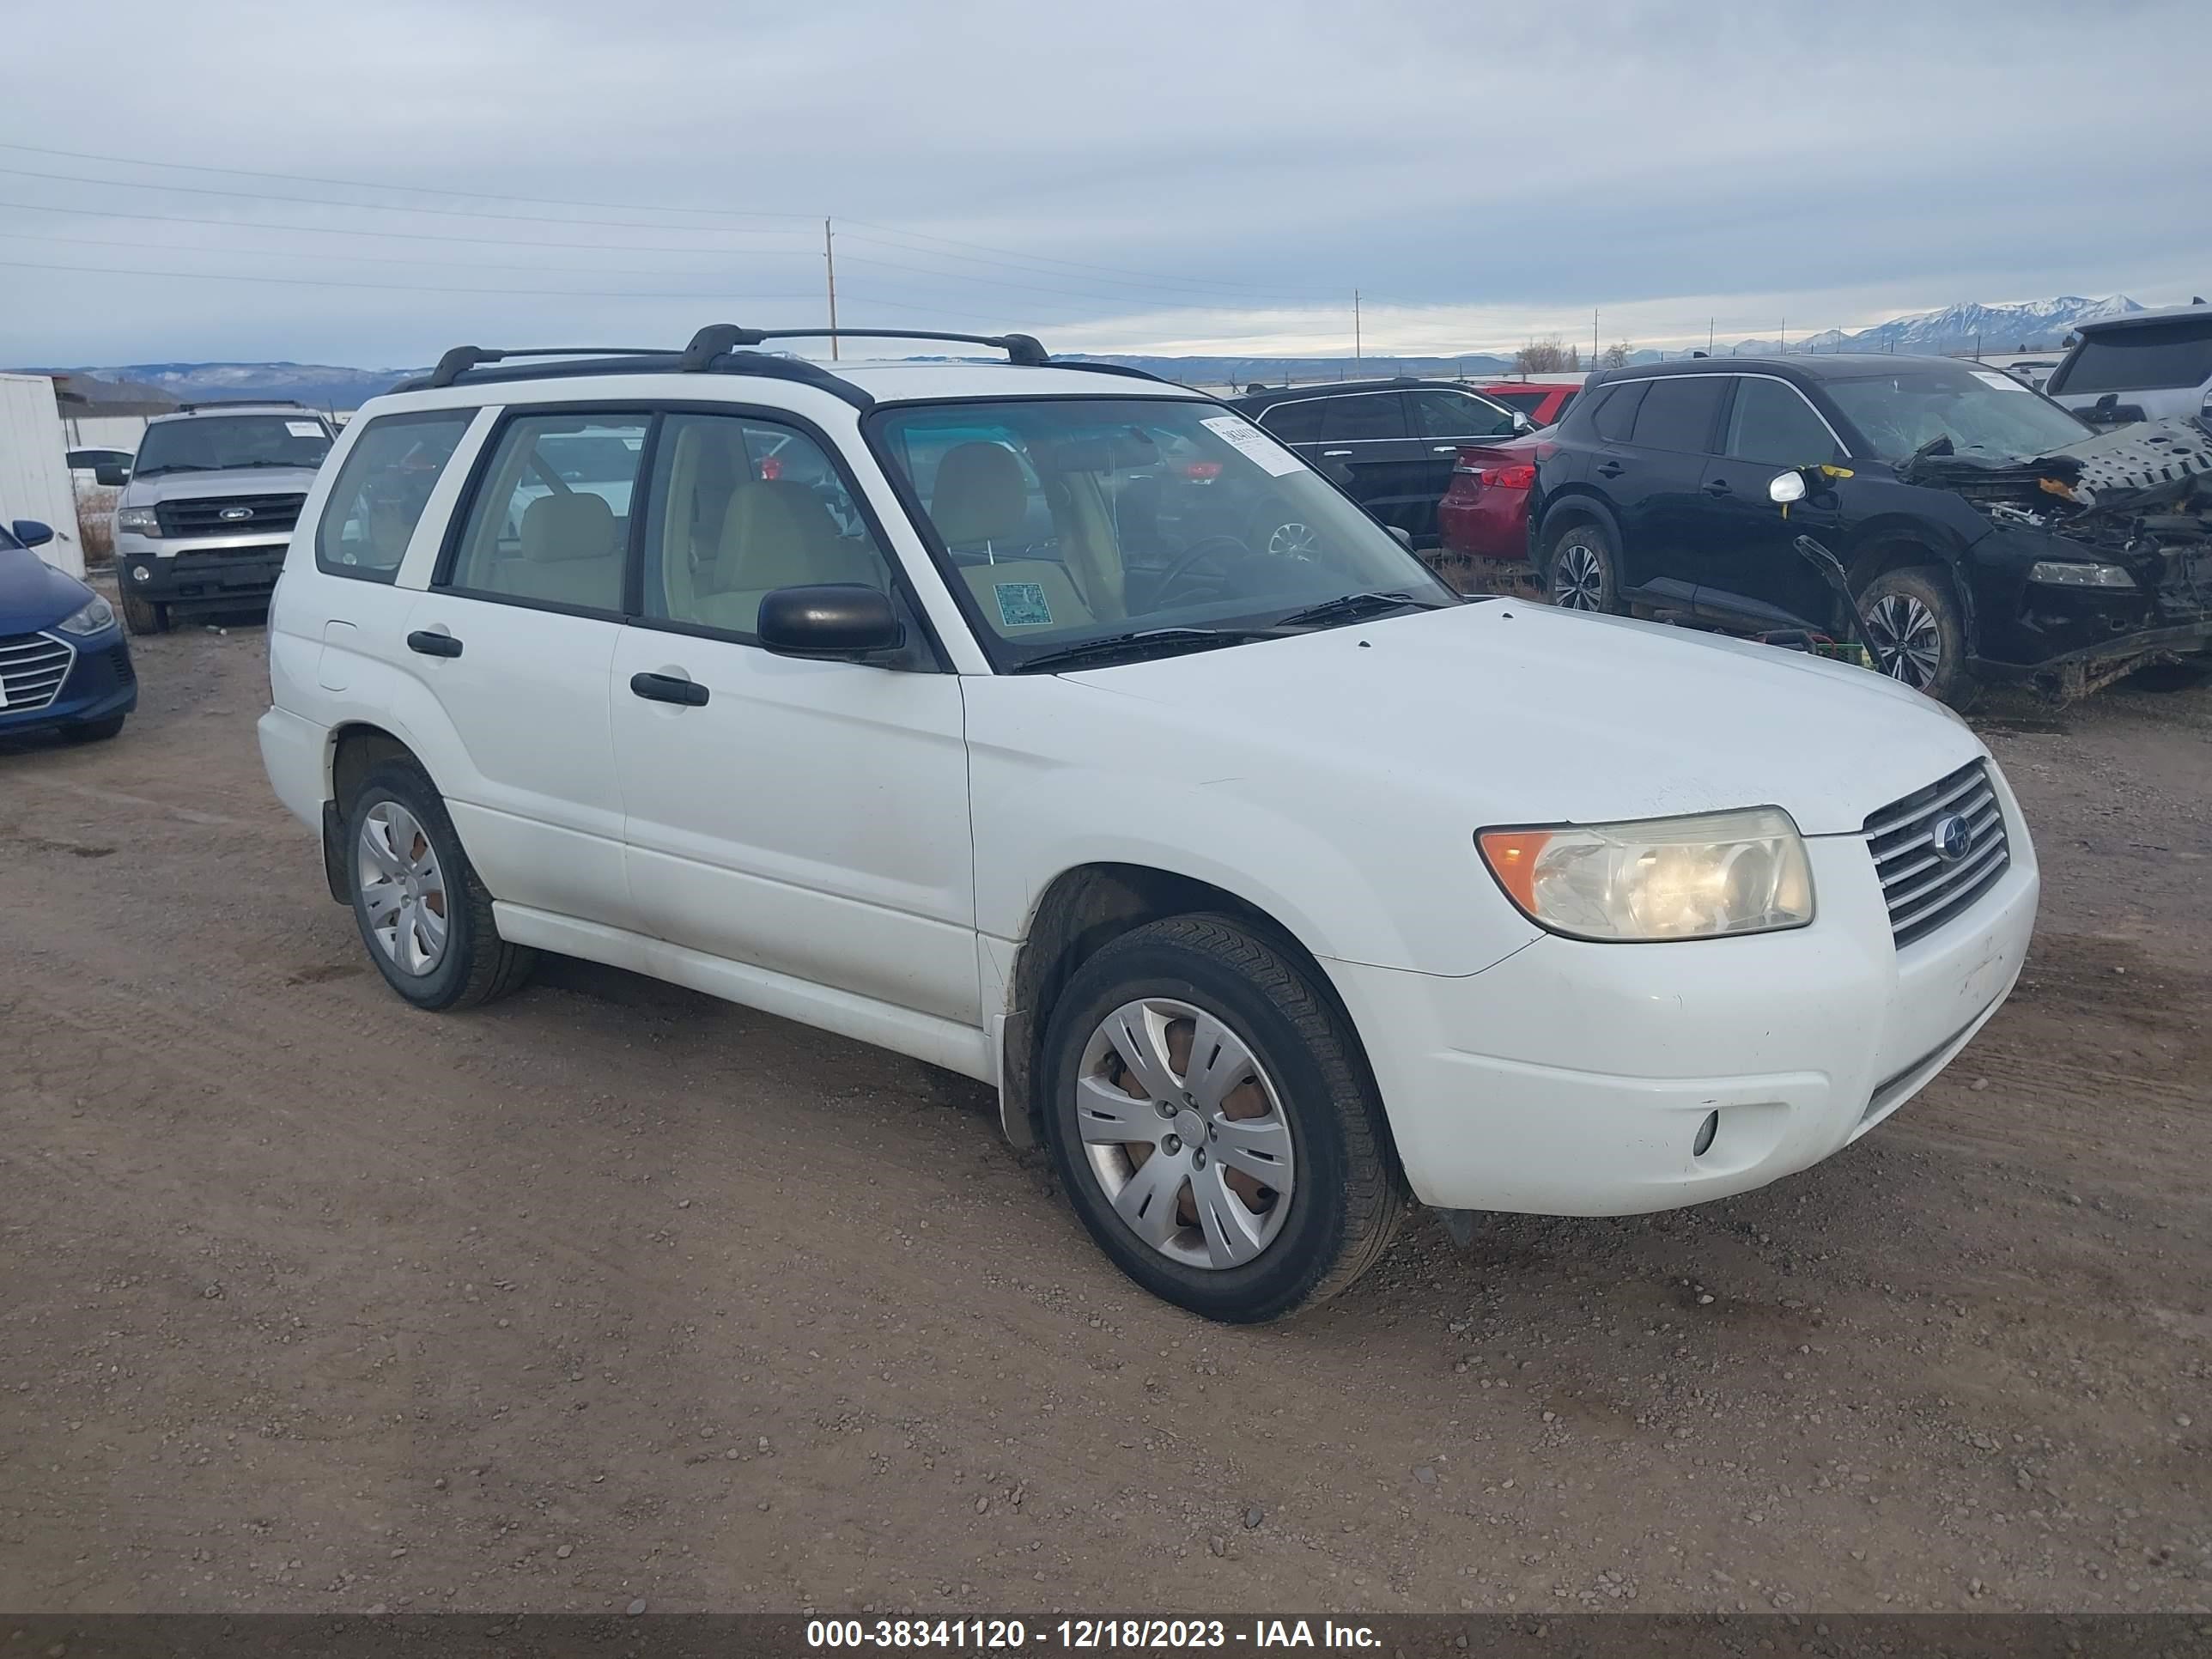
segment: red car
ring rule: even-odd
[[[1529,558],[1528,538],[1528,499],[1535,481],[1537,464],[1557,447],[1540,431],[1490,443],[1460,445],[1449,485],[1437,510],[1441,541],[1445,553],[1489,560],[1522,562]]]
[[[1583,388],[1577,383],[1546,383],[1513,380],[1479,386],[1473,388],[1482,395],[1527,416],[1534,427],[1542,428],[1558,422]]]

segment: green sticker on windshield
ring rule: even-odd
[[[1049,625],[1053,618],[1041,584],[1034,582],[1000,582],[993,585],[1002,623],[1009,628]]]

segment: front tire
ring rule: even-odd
[[[131,592],[127,579],[118,574],[118,602],[128,631],[135,635],[167,634],[171,629],[171,613],[167,605],[145,599]]]
[[[1619,559],[1608,527],[1595,520],[1580,519],[1559,528],[1550,538],[1542,569],[1547,600],[1556,607],[1607,614],[1620,614]]]
[[[347,887],[361,936],[371,958],[392,988],[413,1006],[433,1012],[488,1003],[521,987],[534,964],[534,952],[499,938],[489,895],[466,858],[438,792],[418,767],[392,762],[372,769],[345,813]]]
[[[1965,708],[1979,688],[1966,670],[1963,622],[1956,602],[1940,573],[1923,568],[1906,568],[1883,572],[1862,591],[1857,602],[1869,635],[1865,642],[1884,673],[1956,708]]]
[[[1062,1182],[1088,1231],[1125,1274],[1153,1294],[1206,1317],[1236,1324],[1277,1319],[1334,1296],[1375,1263],[1394,1233],[1407,1201],[1376,1092],[1349,1027],[1298,966],[1273,945],[1224,918],[1199,915],[1151,923],[1113,941],[1081,966],[1058,1002],[1048,1029],[1044,1066],[1047,1139]]]

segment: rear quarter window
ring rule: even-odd
[[[386,583],[392,581],[433,491],[477,411],[471,408],[375,417],[356,438],[333,485],[316,533],[316,563],[326,574]]]
[[[2076,351],[2054,376],[2048,391],[2072,394],[2194,387],[2212,378],[2212,314],[2203,319],[2185,318],[2172,322],[2118,328],[2086,334]]]

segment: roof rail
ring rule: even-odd
[[[1020,333],[991,337],[969,334],[892,329],[820,328],[757,331],[725,324],[702,328],[684,352],[684,368],[692,373],[705,368],[713,357],[738,346],[757,346],[769,340],[807,338],[883,338],[975,344],[1006,352],[1010,362],[1018,365],[1042,367],[1050,362],[1049,355],[1034,337]]]
[[[446,351],[428,376],[410,385],[415,389],[434,389],[453,386],[466,371],[477,367],[522,357],[649,356],[662,349],[651,348],[578,346],[520,349],[491,349],[461,345]]]
[[[293,399],[273,398],[237,398],[200,400],[179,404],[177,412],[190,413],[210,409],[236,407],[277,407],[306,408],[305,404]]]

